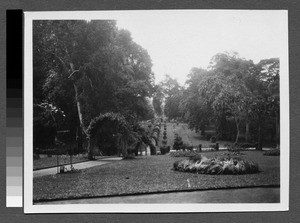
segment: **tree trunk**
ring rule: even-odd
[[[262,146],[263,142],[262,143],[263,138],[262,133],[262,125],[260,122],[258,132],[258,148],[256,149],[261,150],[262,150]]]
[[[118,151],[118,155],[120,158],[121,154],[121,134],[118,133],[117,135],[117,139]]]
[[[246,129],[245,138],[246,142],[249,142],[250,138],[250,134],[249,129],[250,124],[248,120],[246,122]]]
[[[81,110],[81,106],[78,95],[78,91],[77,87],[75,83],[73,83],[73,85],[75,93],[75,97],[77,108],[78,115],[80,123],[80,126],[82,130],[85,134],[86,135],[87,143],[88,149],[87,147],[88,153],[88,157],[91,161],[93,158],[93,148],[92,148],[90,135],[88,134],[85,126],[83,122],[82,114]]]
[[[237,132],[235,143],[238,143],[240,132],[239,126],[240,124],[240,120],[239,119],[235,119],[236,124]]]
[[[88,151],[88,158],[89,160],[93,160],[94,159],[93,154],[93,148],[94,146],[90,137],[87,137],[87,141],[88,149],[87,147]]]
[[[127,149],[127,144],[126,140],[122,137],[121,142],[122,154],[123,158],[126,158],[128,156]]]

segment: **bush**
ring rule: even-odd
[[[258,164],[251,161],[248,161],[238,157],[217,157],[209,159],[203,156],[197,155],[199,156],[193,156],[192,158],[179,161],[176,161],[173,165],[174,170],[179,171],[186,172],[190,172],[204,174],[246,174],[255,173],[259,172]]]
[[[211,144],[212,143],[216,143],[216,137],[214,136],[213,135],[210,139]]]
[[[209,145],[209,149],[210,148],[217,151],[219,150],[219,143],[217,143]]]
[[[163,139],[166,140],[167,138],[166,134],[165,136],[164,134]]]
[[[194,147],[193,146],[189,146],[188,145],[187,150],[192,151],[193,151]]]
[[[258,143],[236,143],[235,146],[242,149],[255,148],[259,147],[258,146]]]
[[[167,146],[162,146],[164,147],[160,147],[160,151],[162,155],[163,155],[170,152],[170,146],[165,147]]]
[[[182,145],[183,147],[183,142],[181,137],[177,134],[175,136],[173,147],[173,149],[177,150],[181,149]]]
[[[152,144],[150,144],[150,154],[152,155],[156,155],[156,147]]]
[[[164,130],[163,135],[166,136],[167,134],[166,130],[165,132]]]
[[[179,149],[184,151],[187,150],[188,146],[189,145],[183,144],[179,147]]]
[[[162,144],[166,145],[167,144],[167,140],[162,140]]]
[[[225,144],[226,148],[227,146],[228,151],[236,152],[239,151],[245,150],[251,148],[256,148],[257,150],[258,144],[259,143],[234,143],[232,144]]]
[[[278,149],[272,149],[274,150],[265,151],[263,154],[263,155],[268,156],[280,156],[280,150]]]
[[[213,137],[209,134],[206,135],[206,140],[209,141],[210,141],[211,137]]]

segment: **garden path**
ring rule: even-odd
[[[76,169],[84,169],[92,167],[106,164],[113,161],[117,161],[122,159],[122,157],[110,157],[108,158],[101,159],[90,161],[89,161],[78,163],[73,164],[73,167]],[[52,175],[57,174],[58,171],[57,167],[52,167],[50,168],[49,168],[38,170],[33,171],[33,177],[38,177],[48,175]],[[69,170],[71,169],[71,165],[67,164],[69,165],[65,165],[65,167],[68,171]]]

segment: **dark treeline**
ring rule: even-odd
[[[150,119],[154,117],[153,109],[149,99],[154,91],[154,77],[151,69],[152,65],[151,59],[146,50],[134,42],[129,31],[116,28],[116,21],[103,20],[93,21],[69,20],[33,21],[33,73],[34,81],[33,85],[34,97],[34,148],[44,148],[55,143],[57,130],[69,130],[72,139],[77,138],[79,149],[82,149],[83,138],[87,140],[87,146],[90,147],[91,122],[101,114],[108,114],[104,116],[106,122],[109,115],[112,123],[117,119],[122,124],[125,119],[129,129],[133,134],[138,131],[136,126],[141,119]]]
[[[180,120],[188,122],[190,128],[194,129],[207,137],[214,136],[222,140],[231,140],[237,142],[242,141],[258,143],[260,149],[263,142],[275,143],[279,144],[279,59],[275,58],[262,60],[256,65],[253,61],[240,58],[237,53],[220,53],[213,57],[208,69],[193,68],[189,74],[186,82],[185,87],[181,87],[176,80],[166,76],[166,79],[160,85],[159,89],[163,89],[165,99],[164,112],[166,116],[170,119]],[[155,101],[162,101],[162,97],[158,95]]]

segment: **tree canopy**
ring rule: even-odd
[[[246,141],[250,140],[250,130],[252,130],[254,138],[261,142],[263,133],[267,128],[266,123],[273,125],[279,126],[278,118],[279,114],[279,60],[275,58],[260,61],[257,65],[253,61],[240,58],[237,53],[222,53],[214,56],[211,61],[209,69],[193,68],[188,76],[187,85],[185,92],[186,97],[180,103],[184,105],[185,117],[191,128],[204,131],[206,127],[210,125],[210,123],[214,123],[216,128],[216,135],[220,138],[232,138],[231,132],[232,126],[230,122],[235,124],[235,141],[238,142],[242,126],[245,126],[245,137]]]
[[[121,112],[126,119],[145,119],[154,116],[149,100],[153,93],[154,83],[154,77],[151,69],[152,65],[151,59],[146,50],[132,40],[130,32],[126,30],[119,30],[116,26],[116,22],[108,20],[94,20],[90,21],[78,20],[39,20],[33,22],[33,52],[34,100],[34,104],[49,103],[55,105],[65,113],[67,126],[75,133],[75,129],[79,126],[85,136],[89,139],[88,127],[92,119],[101,113],[112,112]]]

